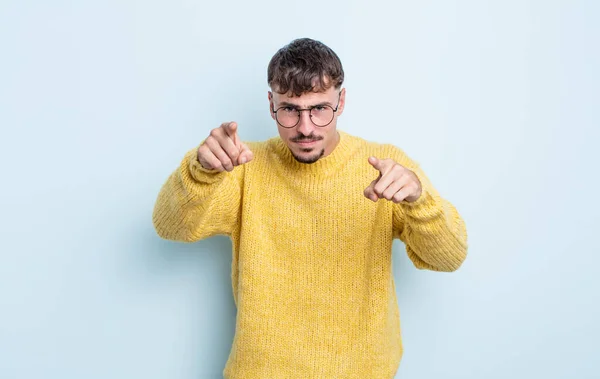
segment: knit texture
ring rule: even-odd
[[[467,234],[464,222],[453,205],[440,196],[419,166],[400,149],[390,144],[376,144],[340,131],[340,141],[332,153],[312,164],[298,163],[279,136],[263,142],[247,143],[255,155],[252,161],[229,172],[218,172],[204,169],[197,160],[197,148],[189,151],[161,189],[153,213],[153,222],[158,235],[165,239],[193,242],[218,234],[230,236],[233,243],[231,276],[234,300],[237,307],[236,330],[231,351],[223,372],[224,377],[233,379],[330,378],[384,379],[395,377],[403,352],[399,315],[391,263],[392,240],[397,237],[404,242],[409,257],[417,268],[439,271],[454,271],[461,265],[467,255]],[[382,199],[375,203],[364,197],[363,190],[380,174],[368,162],[368,156],[392,159],[415,172],[422,184],[422,194],[416,202],[398,204]]]

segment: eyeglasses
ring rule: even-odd
[[[328,105],[318,105],[304,109],[289,105],[278,108],[277,110],[273,109],[272,110],[275,115],[276,120],[279,125],[285,128],[292,128],[298,125],[300,121],[302,111],[309,111],[310,119],[313,124],[318,127],[324,127],[328,125],[333,121],[335,112],[337,112],[341,96],[341,90],[338,97],[338,103],[334,109]]]

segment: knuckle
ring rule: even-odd
[[[214,138],[208,138],[205,143],[207,147],[207,149],[213,152],[217,152],[218,150],[218,145],[219,147],[218,141]]]
[[[213,169],[218,169],[222,168],[221,162],[218,159],[214,158],[210,160],[209,163]]]
[[[224,157],[221,161],[224,167],[227,168],[233,168],[233,165],[230,159],[226,157]]]

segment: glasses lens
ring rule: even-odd
[[[310,109],[310,120],[317,126],[324,127],[331,123],[334,117],[334,110],[329,106],[318,106]],[[297,125],[300,119],[300,111],[291,107],[282,107],[276,111],[276,119],[280,125],[287,128],[291,128]]]
[[[299,119],[299,113],[296,109],[289,107],[285,107],[279,109],[276,114],[277,121],[283,126],[289,128],[294,127],[298,123]]]
[[[311,109],[311,119],[314,124],[318,126],[326,126],[332,121],[334,116],[334,112],[332,108],[328,106],[319,106]]]

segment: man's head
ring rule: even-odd
[[[280,136],[289,148],[293,156],[300,162],[313,163],[322,157],[330,154],[338,143],[337,118],[342,114],[345,103],[345,89],[341,89],[344,78],[344,72],[339,58],[331,49],[319,41],[305,38],[295,40],[277,51],[268,65],[268,83],[271,89],[268,95],[271,115],[277,124]]]

